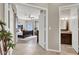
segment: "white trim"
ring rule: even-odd
[[[47,49],[47,51],[52,51],[61,53],[60,52],[62,51],[50,49]]]
[[[46,20],[46,51],[48,48],[48,10],[46,10],[46,17],[47,15]]]
[[[59,51],[61,51],[61,31],[60,28],[61,30],[60,23],[60,19],[61,9],[59,7]]]

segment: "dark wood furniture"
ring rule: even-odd
[[[39,43],[39,30],[36,30],[35,35],[37,35],[37,43]]]
[[[22,35],[18,35],[19,38],[23,38],[28,37],[32,35],[33,35],[33,30],[31,31],[22,30],[23,35],[22,33]]]
[[[69,31],[61,31],[61,44],[67,44],[71,45],[72,43],[72,33]]]

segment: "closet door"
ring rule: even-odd
[[[78,9],[76,8],[71,8],[71,14],[72,26],[72,46],[77,53],[78,53]]]
[[[39,42],[40,46],[43,46],[41,47],[46,48],[46,11],[45,10],[41,10],[40,12],[39,21]]]

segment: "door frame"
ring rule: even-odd
[[[22,3],[22,5],[30,6],[36,8],[40,9],[41,11],[41,9],[46,11],[46,48],[43,49],[48,50],[48,9],[47,8],[34,5]]]
[[[79,4],[74,4],[70,5],[64,6],[59,7],[59,50],[61,53],[61,37],[60,33],[61,35],[60,24],[60,12],[62,8],[62,10],[67,9],[72,9],[70,8],[79,6]],[[79,43],[78,44],[79,46]],[[79,53],[79,52],[78,51],[78,53]]]

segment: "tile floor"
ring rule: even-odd
[[[61,48],[62,46],[61,50],[61,54],[66,55],[77,55],[76,51],[73,49],[71,45],[62,44]]]
[[[37,37],[36,36],[32,36],[27,38],[21,39],[19,39],[18,44],[17,42],[16,47],[13,53],[13,55],[76,55],[77,53],[72,49],[70,45],[62,45],[62,49],[61,53],[56,52],[52,51],[47,51],[44,49],[38,44],[36,42]]]

